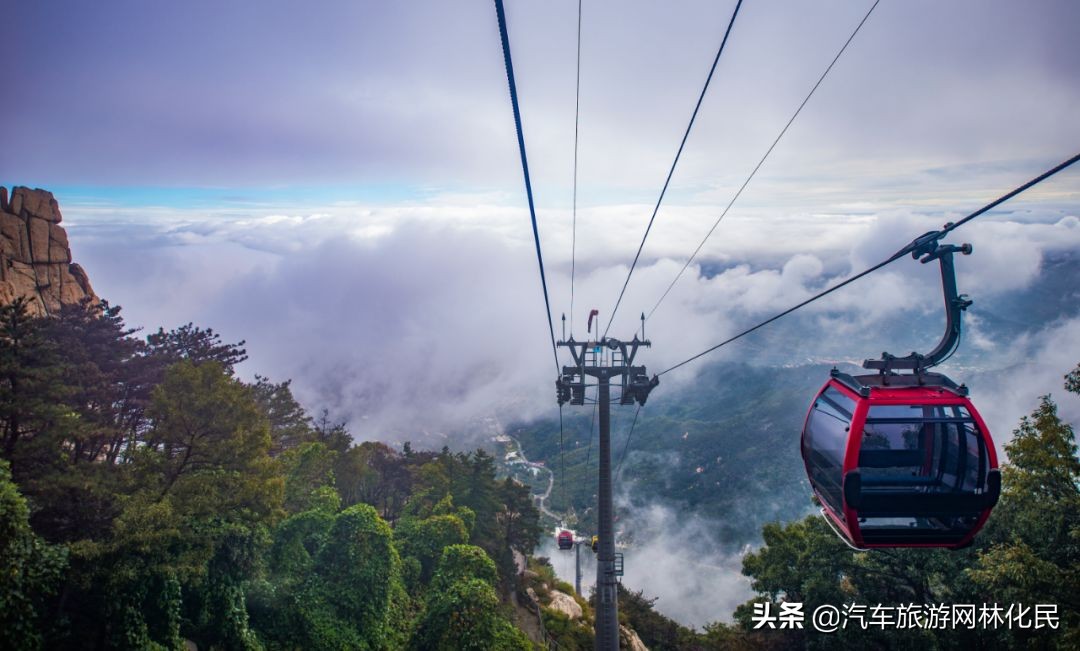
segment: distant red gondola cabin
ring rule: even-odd
[[[574,545],[573,535],[571,531],[567,530],[560,530],[556,537],[559,550],[568,550],[573,549]]]
[[[986,425],[966,395],[966,389],[937,374],[852,376],[834,371],[808,411],[802,434],[801,451],[810,482],[822,505],[825,518],[850,545],[860,549],[890,547],[936,547],[959,548],[967,546],[985,522],[1000,493],[1000,475],[993,443]]]

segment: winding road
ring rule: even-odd
[[[554,481],[554,473],[550,468],[539,466],[531,466],[547,473],[548,479],[547,489],[540,495],[534,495],[538,502],[538,507],[540,511],[557,522],[562,522],[564,517],[551,511],[547,508],[546,503],[553,489]],[[530,463],[524,452],[523,448],[518,439],[506,432],[500,422],[497,418],[492,418],[493,428],[495,435],[505,436],[511,440],[516,447],[517,452],[526,464]]]

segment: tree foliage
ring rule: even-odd
[[[41,631],[46,628],[48,612],[46,608],[50,597],[55,594],[67,562],[66,550],[49,545],[32,531],[29,524],[29,509],[11,479],[7,463],[0,460],[0,569],[0,629],[3,633],[5,647],[13,649],[37,649],[42,643]]]
[[[502,612],[495,590],[491,585],[479,578],[466,578],[455,581],[442,591],[433,592],[409,646],[413,649],[428,651],[488,650],[495,651],[527,650],[533,648],[528,639],[520,630],[516,629]]]
[[[1004,446],[1010,461],[1003,471],[1003,496],[989,528],[990,542],[980,552],[977,564],[966,575],[985,592],[1004,602],[1059,604],[1065,611],[1064,623],[1069,633],[1064,637],[1074,649],[1080,642],[1080,594],[1076,591],[1080,584],[1080,460],[1073,428],[1059,418],[1056,406],[1049,396],[1044,396],[1033,414],[1023,418],[1010,443]],[[1015,638],[1029,642],[1023,631],[1017,631]]]
[[[30,317],[24,300],[0,307],[0,563],[0,627],[4,648],[181,649],[187,640],[207,649],[395,649],[426,638],[437,648],[529,648],[528,640],[508,620],[496,586],[513,577],[511,548],[527,553],[538,542],[538,515],[524,486],[496,480],[494,459],[485,452],[463,453],[396,450],[382,443],[353,444],[346,427],[324,412],[312,419],[292,394],[290,381],[274,382],[260,375],[250,384],[236,376],[236,367],[248,357],[242,343],[226,343],[215,331],[190,324],[142,338],[124,323],[120,308],[101,301],[68,306],[50,318]]]
[[[317,432],[310,417],[292,394],[290,380],[275,384],[263,376],[255,375],[255,383],[250,386],[255,399],[269,422],[271,441],[271,455],[275,456],[285,451],[298,447],[304,443],[316,440]]]
[[[431,590],[436,593],[440,592],[448,588],[453,584],[467,579],[480,579],[494,588],[497,581],[497,572],[493,562],[483,549],[472,545],[457,544],[447,546],[443,549],[434,578],[431,583]]]
[[[284,483],[277,473],[277,468],[268,455],[270,444],[268,423],[253,398],[250,389],[229,375],[220,363],[213,361],[196,364],[185,360],[171,366],[162,382],[154,391],[150,412],[154,425],[134,465],[141,485],[158,493],[158,500],[169,498],[182,510],[209,519],[225,512],[253,524],[274,518],[280,506]]]
[[[246,351],[242,348],[244,341],[233,344],[223,343],[220,335],[209,328],[205,329],[189,323],[169,331],[159,328],[158,332],[147,336],[147,345],[153,354],[170,364],[185,360],[198,364],[211,361],[219,363],[231,375],[235,366],[247,359]]]

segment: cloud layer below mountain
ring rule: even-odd
[[[217,329],[232,340],[247,339],[252,358],[248,372],[295,380],[295,388],[307,404],[348,419],[359,438],[379,437],[413,428],[447,428],[485,412],[510,410],[520,417],[548,415],[554,369],[534,252],[521,213],[482,202],[468,209],[458,197],[443,203],[394,208],[329,206],[313,214],[203,217],[185,212],[140,223],[122,213],[69,212],[76,257],[85,264],[99,292],[125,308],[130,324],[172,327],[190,320]],[[823,218],[815,229],[803,215],[775,220],[767,229],[772,246],[761,245],[762,224],[726,223],[722,251],[705,256],[706,274],[695,262],[648,322],[645,332],[657,345],[642,355],[650,370],[661,370],[883,258],[916,235],[941,225],[942,217],[895,212],[846,220]],[[958,259],[960,289],[976,297],[964,346],[951,363],[961,370],[977,355],[981,371],[1021,364],[1022,369],[974,390],[1004,392],[1017,398],[992,402],[997,429],[1011,428],[1033,396],[1060,390],[1058,379],[1080,356],[1071,313],[1056,314],[1049,322],[1031,322],[1028,314],[1011,314],[1025,333],[1020,340],[1000,341],[980,327],[980,315],[1039,280],[1044,258],[1080,251],[1080,219],[1045,209],[1038,216],[1001,216],[971,223],[951,239],[973,242],[976,254]],[[884,347],[896,351],[930,347],[939,335],[940,293],[937,269],[908,259],[896,263],[812,305],[793,319],[805,331],[768,360],[790,364],[811,359],[863,359]],[[638,313],[649,310],[683,265],[679,258],[660,255],[644,258],[635,273],[611,333],[629,337],[639,328]],[[628,266],[583,257],[576,263],[573,332],[581,339],[588,308],[598,307],[604,324]],[[560,256],[565,224],[547,227],[548,277],[557,337],[561,336],[560,314],[569,310],[569,260]],[[875,341],[874,333],[912,314],[923,315],[900,330],[899,341]],[[696,375],[693,366],[665,376],[663,391],[673,391]],[[738,342],[715,353],[714,358],[757,362]],[[673,251],[681,241],[659,235],[654,247]]]

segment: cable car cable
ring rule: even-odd
[[[603,335],[605,338],[610,328],[642,251],[668,187],[708,88],[737,16],[743,0],[738,0],[722,40],[679,146],[640,244],[611,314]]]
[[[1043,181],[1074,164],[1080,160],[1080,154],[1078,154],[1063,162],[1031,180],[973,213],[954,223],[943,228],[941,232],[942,236],[947,234],[977,217]]]
[[[855,37],[881,0],[876,0],[870,8],[813,86],[807,95],[738,190],[730,200],[717,219],[656,303],[646,318],[646,320],[652,316],[693,261],[716,229],[782,138]]]
[[[570,331],[572,336],[573,332],[576,264],[576,217],[578,166],[578,142],[580,103],[580,76],[581,42],[582,0],[578,0],[577,48],[574,144],[573,169],[572,233],[572,263],[571,272]],[[560,441],[559,445],[561,486],[564,508],[568,507],[566,496],[563,412],[561,403],[559,407],[560,419]]]
[[[578,172],[579,128],[580,101],[581,51],[582,0],[578,0],[577,49],[576,80],[575,109],[574,138],[573,173],[572,226],[572,263],[571,272],[570,327],[571,337],[573,334],[575,287],[576,263],[576,219]]]
[[[532,228],[543,292],[549,332],[556,372],[560,371],[548,290],[539,235],[535,208],[519,106],[510,50],[508,32],[502,0],[495,0],[495,4],[506,73],[513,111]],[[563,475],[565,500],[565,470],[563,450],[564,435],[562,409],[560,405],[560,470]],[[575,135],[575,204],[576,202],[576,133]]]
[[[494,0],[496,9],[506,73],[516,129],[534,240],[542,285],[553,356],[557,374],[560,372],[548,291],[539,235],[531,182],[528,166],[521,118],[512,63],[506,19],[502,0]]]
[[[530,215],[533,234],[543,292],[549,332],[556,372],[560,371],[548,290],[539,235],[530,175],[528,167],[526,150],[510,50],[508,33],[502,0],[495,0],[495,4],[506,73],[513,112]],[[560,405],[560,466],[565,478],[563,462],[563,427],[562,410]]]
[[[663,375],[737,340],[859,279],[888,265],[913,251],[921,244],[930,239],[937,240],[964,224],[1072,165],[1080,160],[1080,153],[1074,156],[986,205],[957,222],[947,225],[939,231],[933,231],[917,238],[887,259],[863,271],[856,275],[826,289],[810,298],[752,327],[747,329],[732,337],[656,374]]]

